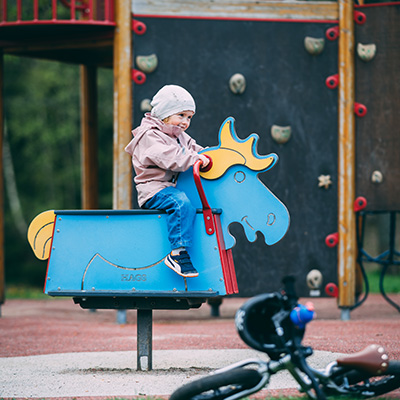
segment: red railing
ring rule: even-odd
[[[0,26],[22,24],[47,24],[51,23],[62,24],[85,24],[108,25],[114,25],[114,0],[49,0],[45,1],[41,0],[39,5],[39,0],[0,0]]]

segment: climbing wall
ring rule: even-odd
[[[356,120],[357,147],[357,170],[356,191],[357,195],[366,197],[368,203],[367,210],[378,211],[393,211],[400,210],[400,137],[399,133],[400,119],[400,81],[399,77],[400,65],[399,39],[400,35],[400,5],[399,3],[358,7],[359,11],[365,14],[366,19],[364,24],[356,26],[356,86],[357,100],[365,105],[368,111],[365,117]]]
[[[135,62],[134,81],[134,126],[138,125],[151,97],[163,84],[180,84],[191,92],[197,103],[197,112],[188,132],[203,146],[217,146],[219,127],[226,117],[233,116],[236,120],[236,132],[242,140],[254,132],[260,136],[258,154],[278,153],[280,160],[273,170],[258,176],[287,207],[292,218],[288,234],[277,244],[269,248],[261,237],[254,243],[248,243],[240,225],[232,225],[231,232],[237,237],[237,244],[233,250],[240,295],[247,296],[279,288],[282,277],[288,274],[296,275],[300,295],[308,295],[311,289],[305,284],[308,271],[316,269],[322,272],[324,283],[336,281],[336,250],[325,246],[325,237],[337,229],[337,90],[327,87],[326,78],[337,73],[338,40],[327,40],[326,33],[334,24],[322,22],[300,22],[147,17],[134,16],[137,21],[133,45]]]

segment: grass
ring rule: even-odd
[[[384,277],[383,284],[384,291],[388,294],[391,293],[400,293],[400,275],[396,274],[390,274],[387,272]],[[369,285],[370,285],[370,293],[380,293],[379,286],[380,273],[381,269],[376,269],[367,273]]]
[[[11,285],[6,287],[6,299],[29,299],[40,300],[49,299],[48,295],[44,294],[42,289],[35,287],[23,286],[15,285]]]

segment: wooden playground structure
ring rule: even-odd
[[[146,25],[143,20],[154,18],[160,20],[185,19],[217,21],[237,21],[322,22],[333,26],[327,34],[327,40],[337,40],[337,73],[333,85],[337,90],[337,182],[337,231],[339,239],[337,243],[337,267],[338,305],[342,310],[344,319],[348,319],[356,298],[357,253],[355,200],[359,194],[356,190],[357,173],[356,162],[356,117],[366,112],[366,108],[358,109],[355,89],[357,78],[355,71],[356,45],[355,34],[356,26],[365,23],[365,10],[373,12],[373,5],[355,4],[352,0],[330,1],[268,1],[263,2],[226,0],[211,5],[209,1],[192,1],[100,0],[50,0],[45,18],[37,0],[17,0],[16,14],[10,15],[7,0],[1,0],[0,7],[0,147],[2,147],[3,127],[3,104],[2,91],[4,54],[56,60],[80,65],[81,77],[81,110],[82,182],[82,209],[93,210],[98,208],[97,196],[96,123],[96,69],[102,67],[113,68],[114,82],[113,210],[128,210],[132,208],[132,175],[130,158],[123,150],[130,140],[133,118],[135,89],[144,83],[147,76],[134,65],[135,38],[146,33]],[[4,267],[3,199],[2,160],[0,155],[0,304],[5,301],[4,286]],[[390,3],[381,5],[398,9],[396,4]],[[398,167],[393,179],[399,178]],[[65,13],[59,18],[60,9]],[[391,203],[390,210],[397,207]]]

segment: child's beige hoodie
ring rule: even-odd
[[[137,189],[139,206],[141,206],[158,192],[163,189],[170,186],[175,186],[177,177],[179,173],[187,170],[194,165],[195,162],[200,159],[198,152],[204,149],[199,144],[178,126],[167,124],[147,113],[142,120],[141,125],[132,131],[134,137],[124,150],[131,155],[133,165],[136,175],[134,179]]]

